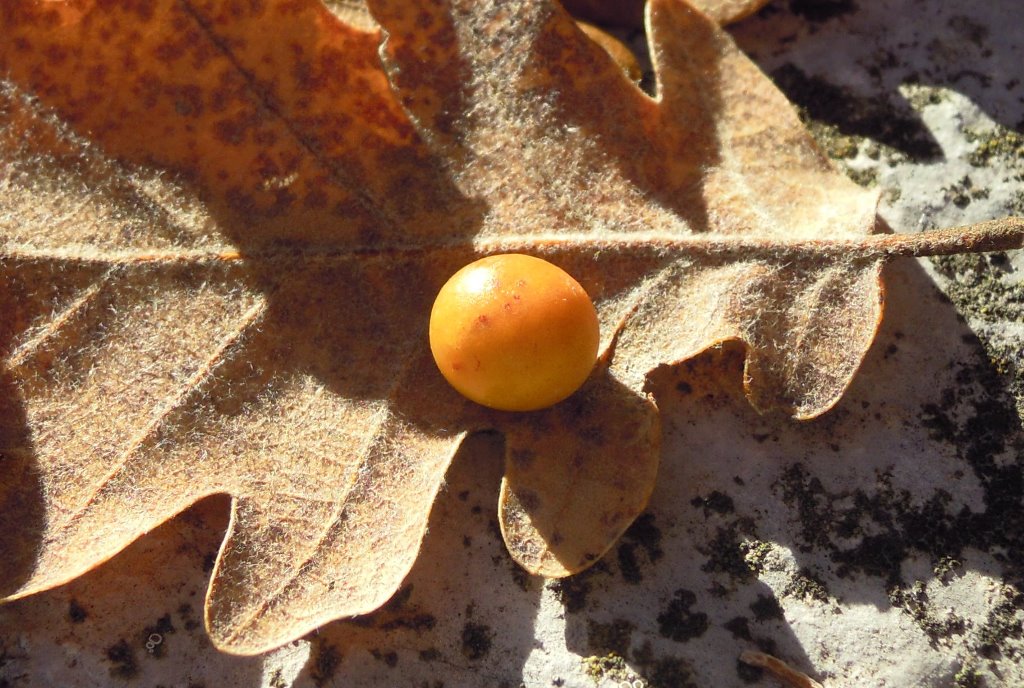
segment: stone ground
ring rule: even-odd
[[[755,415],[740,396],[736,352],[719,350],[653,380],[666,431],[662,474],[648,511],[596,568],[564,582],[546,581],[523,574],[504,553],[494,516],[500,472],[500,437],[477,436],[455,462],[434,512],[424,551],[401,593],[376,615],[334,624],[265,657],[235,658],[214,652],[202,629],[202,603],[207,577],[225,525],[226,501],[211,499],[144,538],[107,564],[62,588],[0,608],[0,688],[62,686],[231,687],[409,686],[439,688],[490,686],[736,686],[777,684],[737,660],[743,649],[767,650],[833,688],[860,686],[990,687],[1024,685],[1024,456],[1023,253],[899,262],[887,268],[888,310],[879,338],[848,396],[828,415],[809,424]],[[798,104],[825,149],[859,183],[883,189],[882,215],[898,233],[1024,213],[1024,6],[1017,0],[779,0],[732,30],[741,44]]]

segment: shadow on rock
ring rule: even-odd
[[[421,552],[402,587],[387,605],[374,613],[322,627],[311,638],[315,648],[304,673],[320,686],[332,677],[343,682],[364,685],[418,685],[428,676],[450,685],[519,685],[525,660],[534,647],[534,625],[542,580],[526,573],[508,557],[497,523],[496,508],[503,466],[502,439],[497,433],[480,433],[467,438],[447,474],[445,486],[434,505]]]
[[[851,389],[837,407],[819,419],[800,424],[784,417],[758,416],[744,399],[739,383],[743,352],[729,347],[711,351],[681,366],[656,370],[651,383],[662,413],[665,436],[662,472],[649,508],[610,555],[589,573],[557,584],[567,608],[569,648],[584,657],[614,652],[652,685],[732,685],[754,673],[736,660],[741,650],[758,647],[813,675],[849,642],[868,647],[893,629],[890,611],[897,611],[925,635],[902,640],[934,647],[953,644],[981,657],[999,657],[1006,639],[1020,636],[1019,608],[1024,572],[1021,448],[1024,438],[1013,401],[972,331],[917,264],[908,261],[887,267],[888,298],[885,322]],[[951,595],[977,595],[968,576],[1001,579],[1004,593],[978,611],[949,611]],[[657,678],[667,661],[680,670],[674,684]],[[949,671],[937,658],[934,671]]]
[[[936,86],[963,94],[996,122],[1011,130],[1024,131],[1024,85],[1019,77],[1020,52],[1018,27],[1024,18],[1019,2],[1004,0],[968,6],[951,0],[935,0],[924,3],[901,0],[877,2],[820,2],[795,0],[773,4],[753,19],[732,28],[740,44],[770,74],[784,92],[811,120],[835,127],[840,134],[863,136],[888,146],[918,162],[940,160],[944,154],[919,114],[924,106],[942,101],[942,94],[930,91]],[[840,150],[831,153],[846,157]]]

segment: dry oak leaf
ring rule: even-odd
[[[483,205],[461,197],[446,180],[390,92],[377,55],[379,36],[343,25],[317,2],[160,2],[0,4],[0,72],[9,78],[0,91],[0,305],[4,362],[1,416],[0,548],[5,560],[0,585],[10,599],[62,584],[117,553],[128,543],[209,493],[233,496],[229,530],[217,559],[207,599],[206,622],[216,645],[230,652],[257,653],[291,640],[332,619],[374,610],[393,594],[413,563],[447,465],[468,430],[489,426],[504,430],[511,463],[546,462],[577,490],[562,495],[564,542],[558,551],[575,570],[597,559],[643,508],[654,480],[659,436],[654,405],[601,374],[575,399],[547,412],[518,416],[488,413],[467,403],[445,384],[428,355],[425,335],[430,303],[442,281],[487,246],[473,242]]]
[[[659,461],[657,413],[643,389],[648,371],[734,338],[748,345],[746,387],[754,405],[810,417],[830,408],[848,384],[881,318],[880,262],[889,255],[1017,246],[1024,228],[1012,221],[926,237],[876,236],[875,199],[835,172],[813,144],[784,98],[707,17],[671,0],[653,3],[649,18],[660,96],[649,99],[556,7],[541,3],[371,3],[385,29],[389,85],[376,57],[378,33],[346,26],[313,0],[106,2],[0,3],[0,199],[3,393],[0,397],[0,550],[10,563],[0,575],[0,592],[13,599],[69,581],[205,495],[229,493],[233,512],[207,595],[206,622],[216,646],[235,653],[261,653],[335,618],[374,610],[395,591],[417,555],[430,508],[450,459],[468,430],[494,427],[507,437],[500,511],[508,549],[529,571],[566,576],[594,562],[644,507]],[[544,255],[576,275],[596,300],[603,327],[602,363],[582,392],[544,413],[503,415],[474,407],[447,387],[426,354],[426,319],[433,293],[453,270],[477,256],[509,249]]]

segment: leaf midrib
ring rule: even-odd
[[[106,266],[193,265],[197,267],[236,264],[288,263],[327,264],[466,251],[481,255],[521,251],[544,254],[574,250],[627,252],[640,256],[646,253],[659,257],[705,257],[718,259],[799,258],[818,258],[829,261],[887,259],[903,256],[921,257],[970,252],[986,252],[1019,249],[1024,245],[1024,218],[1010,217],[967,226],[909,234],[871,234],[859,237],[821,238],[803,238],[735,236],[709,233],[684,235],[659,232],[544,233],[497,237],[460,238],[426,243],[393,244],[388,246],[306,247],[282,247],[248,250],[230,248],[208,249],[104,249],[84,244],[73,244],[56,247],[38,247],[23,243],[7,242],[0,249],[0,260]]]

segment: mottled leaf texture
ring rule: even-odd
[[[371,9],[388,33],[381,69],[378,31],[346,25],[313,0],[36,1],[0,3],[0,351],[4,357],[0,406],[0,593],[14,599],[69,581],[207,494],[232,497],[230,525],[212,574],[205,618],[215,644],[230,653],[258,654],[335,619],[376,609],[395,592],[415,558],[447,466],[468,431],[494,427],[505,434],[506,470],[498,509],[509,550],[530,572],[566,576],[595,562],[644,508],[658,463],[659,420],[644,383],[649,371],[732,339],[747,346],[746,389],[753,404],[807,418],[826,411],[842,393],[869,345],[881,315],[880,261],[922,248],[876,232],[875,198],[834,171],[809,139],[787,102],[708,17],[674,0],[654,1],[649,18],[659,97],[644,96],[558,6],[537,2],[372,2]],[[448,275],[476,256],[509,250],[543,255],[576,275],[598,303],[603,338],[600,364],[582,391],[548,411],[506,415],[477,408],[448,388],[430,360],[424,337],[431,299]],[[958,250],[1018,243],[1021,223],[1009,222],[936,237],[926,250]]]

